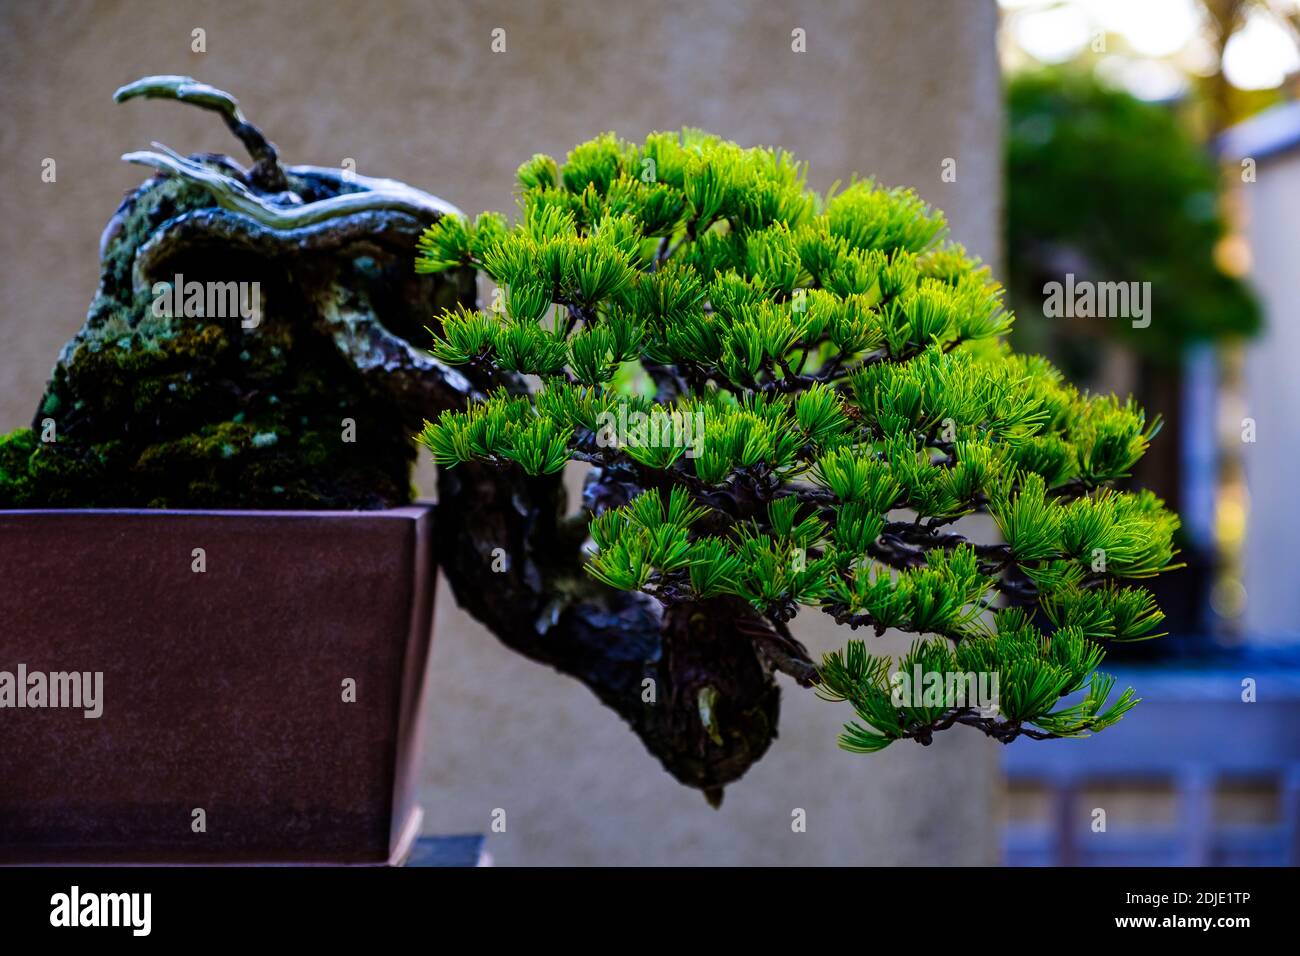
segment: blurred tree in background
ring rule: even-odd
[[[1182,506],[1181,451],[1183,443],[1182,363],[1191,344],[1249,336],[1261,326],[1260,309],[1246,284],[1221,266],[1217,252],[1230,230],[1221,210],[1218,166],[1169,109],[1107,86],[1090,72],[1056,69],[1022,74],[1008,82],[1006,237],[1010,299],[1019,320],[1012,333],[1016,349],[1050,355],[1073,379],[1098,388],[1133,392],[1143,404],[1160,411],[1167,426],[1137,478],[1176,506]],[[1146,322],[1137,324],[1124,317],[1047,318],[1044,308],[1045,284],[1063,281],[1068,273],[1083,282],[1150,282]],[[1202,631],[1206,594],[1217,563],[1209,544],[1185,536],[1180,542],[1187,567],[1171,576],[1164,595],[1176,630]]]
[[[1206,516],[1188,521],[1182,556],[1189,567],[1168,577],[1160,595],[1174,631],[1231,633],[1238,609],[1219,601],[1211,619],[1205,595],[1241,591],[1241,516],[1248,502],[1238,442],[1225,433],[1217,435],[1212,408],[1240,394],[1243,342],[1266,322],[1243,279],[1251,264],[1237,213],[1240,170],[1220,168],[1212,146],[1224,130],[1250,115],[1296,97],[1300,74],[1300,5],[1293,0],[999,0],[1004,11],[1001,51],[1008,82],[1006,230],[1010,299],[1018,315],[1016,346],[1050,354],[1074,379],[1108,390],[1130,391],[1166,425],[1135,474],[1136,482],[1154,489],[1184,514]],[[1044,314],[1044,285],[1072,273],[1079,282],[1151,282],[1150,325],[1141,329],[1120,318],[1048,319]]]
[[[1097,340],[1117,335],[1147,363],[1175,367],[1188,343],[1253,333],[1260,325],[1259,308],[1246,286],[1219,266],[1214,251],[1229,229],[1218,208],[1219,174],[1216,165],[1168,109],[1106,86],[1089,73],[1046,69],[1012,78],[1008,88],[1006,243],[1010,292],[1020,319],[1013,332],[1019,349],[1049,353],[1076,375],[1096,376]],[[1152,323],[1141,329],[1124,320],[1044,318],[1043,285],[1070,272],[1083,281],[1150,281]]]

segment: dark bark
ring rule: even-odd
[[[440,561],[459,604],[493,631],[508,647],[580,680],[629,724],[646,746],[680,782],[701,789],[716,806],[725,784],[738,778],[765,753],[776,732],[780,699],[770,663],[756,650],[755,631],[771,631],[748,607],[728,599],[663,607],[645,594],[611,590],[582,571],[581,544],[587,521],[563,521],[564,491],[558,477],[535,478],[474,463],[440,471],[438,517]]]

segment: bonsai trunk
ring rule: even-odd
[[[582,681],[608,706],[620,714],[670,773],[682,783],[701,789],[714,806],[721,802],[723,785],[738,778],[765,753],[776,732],[780,702],[772,665],[758,648],[773,633],[746,605],[726,599],[664,607],[645,594],[612,590],[589,577],[581,567],[586,520],[563,521],[564,491],[559,476],[535,478],[468,464],[440,470],[437,530],[442,564],[459,604],[492,630],[508,647]]]

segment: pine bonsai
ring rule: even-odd
[[[607,134],[574,148],[562,166],[540,154],[519,167],[520,215],[512,226],[499,214],[443,217],[420,238],[417,272],[477,268],[499,287],[488,309],[456,308],[441,315],[431,354],[473,382],[465,408],[444,411],[418,435],[441,468],[440,484],[456,501],[446,529],[461,560],[443,563],[462,604],[521,644],[563,616],[570,645],[606,641],[592,686],[629,719],[675,774],[714,795],[761,754],[774,732],[775,698],[747,670],[755,658],[855,711],[839,742],[862,753],[966,723],[999,740],[1079,736],[1110,726],[1137,702],[1097,669],[1108,643],[1152,638],[1163,617],[1148,591],[1132,583],[1170,567],[1177,519],[1152,493],[1116,490],[1158,429],[1132,401],[1079,393],[1043,358],[1014,354],[1002,340],[1013,321],[987,268],[946,239],[945,219],[911,192],[856,180],[821,197],[806,187],[806,168],[783,150],[750,149],[689,129],[630,144]],[[817,608],[853,629],[912,631],[918,639],[897,665],[857,639],[815,663],[787,626],[801,608]],[[638,726],[655,689],[610,679],[617,661],[654,653],[683,676],[668,731]],[[503,608],[515,591],[536,593],[547,566],[531,558],[583,538],[584,569],[544,579],[555,600]],[[566,523],[550,493],[569,462],[586,463],[585,515]],[[675,644],[649,646],[642,606],[612,598],[618,592],[648,593],[661,605],[653,631],[679,634]],[[997,708],[974,706],[962,693],[970,674],[997,674]],[[506,599],[482,593],[492,578],[464,565],[475,559],[500,561]],[[1002,540],[977,541],[972,532],[980,513],[990,516]],[[655,742],[667,733],[703,741],[681,747]],[[913,694],[896,674],[926,678]],[[707,670],[684,661],[712,653]]]
[[[1013,356],[1000,341],[1011,321],[986,270],[943,240],[943,219],[911,194],[857,182],[823,199],[805,189],[803,168],[785,153],[743,149],[702,134],[657,135],[635,148],[606,135],[573,151],[563,169],[540,155],[521,167],[522,215],[514,228],[494,214],[471,221],[441,201],[400,184],[314,167],[283,167],[229,95],[184,77],[147,77],[117,94],[174,99],[220,112],[256,160],[247,170],[228,157],[155,151],[127,155],[159,172],[126,200],[106,231],[100,286],[83,328],[63,351],[31,428],[0,439],[0,502],[16,506],[379,507],[409,501],[409,431],[432,416],[421,437],[438,459],[438,562],[460,604],[510,648],[577,678],[623,719],[674,777],[715,801],[766,752],[779,727],[778,670],[859,712],[843,742],[862,751],[966,722],[1000,738],[1078,734],[1105,727],[1133,702],[1093,673],[1106,643],[1150,636],[1162,619],[1146,591],[1122,585],[1169,564],[1174,520],[1152,496],[1112,492],[1154,433],[1131,403],[1079,395],[1043,360]],[[150,293],[178,273],[218,282],[257,276],[270,291],[260,325],[154,317]],[[922,682],[912,692],[859,641],[817,663],[790,633],[789,621],[800,606],[817,606],[854,628],[911,630],[924,639],[894,672]],[[950,675],[998,674],[997,712],[972,706]],[[565,509],[565,463],[587,463],[582,515]],[[501,290],[485,312],[475,310],[474,269],[494,278]],[[432,354],[413,345],[431,312],[443,311]],[[399,275],[420,237],[419,275]]]

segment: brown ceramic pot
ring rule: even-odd
[[[114,510],[0,511],[0,863],[379,863],[401,860],[418,830],[421,811],[412,799],[422,690],[431,626],[434,572],[430,509],[412,507],[373,512],[232,512]]]

